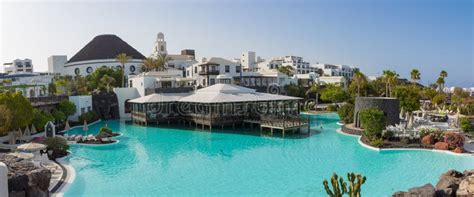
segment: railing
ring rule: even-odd
[[[219,71],[217,70],[213,70],[215,71],[211,70],[210,71],[202,70],[204,71],[201,71],[200,70],[199,75],[219,75]]]
[[[34,106],[47,105],[55,104],[59,103],[64,100],[68,100],[68,96],[46,96],[44,97],[33,97],[29,98],[30,103]]]
[[[189,92],[193,91],[193,87],[177,87],[173,88],[146,88],[145,91],[145,95],[147,95],[155,93],[182,93]]]

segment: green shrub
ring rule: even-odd
[[[43,131],[44,129],[45,124],[50,121],[54,121],[56,119],[49,113],[45,112],[35,109],[33,111],[33,118],[32,123],[35,127],[37,131]]]
[[[48,137],[45,141],[46,146],[48,151],[51,150],[53,151],[53,157],[55,158],[67,155],[67,151],[69,150],[69,146],[67,143],[66,139],[65,139],[61,137]]]
[[[370,139],[376,139],[381,137],[382,131],[385,127],[385,121],[386,123],[385,117],[383,111],[380,110],[376,108],[369,108],[363,110],[359,112],[359,116],[361,123],[361,124],[364,129],[364,135],[368,137]]]
[[[99,116],[94,111],[91,111],[87,112],[79,116],[79,120],[80,122],[84,122],[84,120],[88,122],[88,123],[98,120]]]
[[[372,146],[378,147],[382,147],[384,144],[384,140],[382,138],[378,138],[378,139],[373,140],[370,142]]]
[[[435,142],[443,141],[444,137],[444,132],[438,128],[422,128],[419,130],[420,138],[422,138],[428,135],[432,135],[431,136]]]
[[[462,131],[467,132],[472,131],[474,130],[474,126],[470,123],[469,119],[465,117],[464,117],[460,119],[460,129],[461,127]]]
[[[104,138],[107,137],[112,137],[113,135],[113,133],[111,129],[104,127],[102,127],[99,131],[98,135],[96,136]]]
[[[53,111],[52,115],[57,122],[60,122],[65,120],[66,118],[66,116],[63,112],[55,110],[56,111]]]
[[[386,131],[382,132],[382,138],[385,139],[389,139],[393,137],[395,136],[393,135],[395,135],[393,131],[388,130],[384,130]]]
[[[339,115],[341,120],[345,123],[352,123],[354,118],[354,105],[349,103],[342,106],[338,109],[337,108],[337,112]]]
[[[337,111],[337,106],[335,105],[328,105],[326,109],[328,111],[332,111],[333,112]]]

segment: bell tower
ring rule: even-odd
[[[166,40],[165,42],[164,38],[164,34],[161,32],[160,31],[157,35],[156,46],[155,45],[155,50],[154,54],[157,55],[167,54]]]

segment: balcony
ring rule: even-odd
[[[68,100],[68,96],[46,96],[44,97],[35,97],[29,98],[29,100],[33,107],[35,107],[47,105],[54,105],[58,104],[62,101],[64,100]]]
[[[178,87],[174,88],[146,88],[145,91],[145,95],[149,95],[155,93],[183,93],[190,92],[194,90],[193,87]]]
[[[208,70],[210,71],[206,70],[203,70],[199,72],[199,75],[219,75],[219,71],[217,70]]]

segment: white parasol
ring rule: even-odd
[[[14,153],[8,153],[8,155],[10,155],[20,158],[27,160],[32,159],[34,156],[34,154],[30,153],[26,153],[16,152]]]
[[[31,134],[31,130],[30,132],[29,126],[26,126],[26,128],[24,132],[25,137],[26,136],[30,136]]]
[[[30,134],[31,133],[32,134],[36,134],[37,132],[35,127],[32,123],[31,128]]]
[[[87,132],[86,133],[85,135],[87,136],[88,127],[87,122],[88,121],[84,120],[83,131]]]
[[[66,120],[65,127],[66,128],[63,130],[68,131],[70,130],[70,126],[68,122],[68,120]]]

